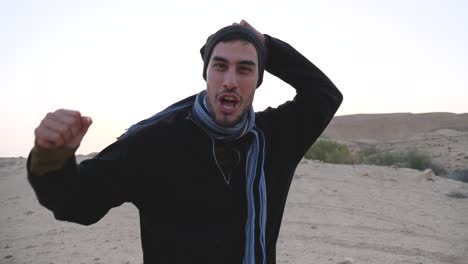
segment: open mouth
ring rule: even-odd
[[[225,111],[229,112],[233,110],[238,106],[240,102],[240,98],[236,95],[232,94],[223,94],[218,97],[218,101],[219,105],[221,108],[221,110],[225,110]]]

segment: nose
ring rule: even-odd
[[[238,84],[237,81],[237,77],[236,73],[233,69],[229,69],[229,70],[225,72],[224,80],[223,84],[223,88],[230,90],[237,88]]]

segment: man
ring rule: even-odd
[[[91,123],[91,119],[71,110],[59,110],[46,116],[35,131],[36,139],[28,161],[28,177],[41,203],[52,211],[57,219],[89,225],[98,221],[112,208],[131,201],[139,210],[144,263],[276,263],[276,244],[290,183],[297,165],[305,153],[326,127],[342,101],[342,95],[325,75],[302,55],[286,43],[270,36],[261,34],[243,20],[238,24],[226,27],[209,37],[201,52],[204,63],[203,74],[207,84],[206,90],[176,103],[160,113],[133,126],[115,142],[92,159],[76,164],[74,154]],[[262,112],[254,113],[252,107],[255,90],[262,82],[264,69],[294,87],[297,93],[293,101],[287,102],[275,109],[269,108]]]

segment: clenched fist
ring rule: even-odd
[[[82,140],[88,129],[92,123],[92,119],[90,117],[82,116],[80,112],[72,110],[61,109],[47,114],[40,124],[35,130],[35,142],[36,146],[46,149],[66,148],[75,149],[79,147]]]

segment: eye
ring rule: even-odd
[[[224,70],[228,67],[223,63],[214,63],[213,66],[214,69],[219,70]]]
[[[248,74],[254,71],[253,70],[251,67],[249,67],[242,66],[238,68],[239,72],[243,74]]]

